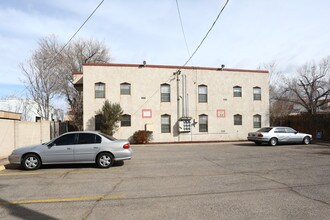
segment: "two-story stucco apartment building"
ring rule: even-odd
[[[268,71],[221,68],[196,67],[188,66],[184,67],[159,65],[117,64],[84,64],[82,73],[74,73],[75,86],[83,91],[84,130],[95,130],[99,128],[96,112],[101,109],[106,99],[113,103],[119,103],[124,111],[119,130],[113,135],[117,138],[130,138],[135,131],[147,129],[153,132],[153,142],[201,141],[236,140],[245,140],[248,132],[269,125],[269,96]]]

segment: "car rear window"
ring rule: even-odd
[[[265,127],[260,129],[259,128],[258,132],[268,132],[273,129],[270,127]]]
[[[109,135],[102,133],[101,134],[102,136],[112,141],[115,141],[117,139]]]
[[[95,134],[89,133],[80,133],[79,136],[78,144],[88,144],[101,143],[101,137]]]

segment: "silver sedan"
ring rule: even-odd
[[[288,127],[264,127],[255,132],[252,132],[248,133],[248,135],[247,140],[255,142],[256,145],[260,145],[263,143],[267,143],[272,146],[274,146],[278,144],[279,143],[298,143],[309,144],[312,140],[312,136],[311,134],[301,133],[298,132],[292,128]]]
[[[96,163],[101,168],[108,168],[113,165],[114,161],[119,161],[131,159],[132,155],[132,150],[128,141],[126,140],[117,140],[110,136],[95,132],[68,132],[54,139],[47,143],[36,145],[15,149],[8,158],[9,162],[12,164],[20,164],[23,169],[30,170],[38,169],[43,164],[58,164],[81,163]]]

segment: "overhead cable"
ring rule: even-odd
[[[179,70],[187,65],[188,61],[189,62],[199,49],[211,31],[215,25],[219,18],[222,13],[226,7],[229,1],[229,0],[226,1],[226,2],[220,11],[215,20],[208,31],[207,32],[203,39],[202,40],[193,53],[189,58]]]

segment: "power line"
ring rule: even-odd
[[[178,0],[176,0],[176,4],[179,17],[181,28],[185,43],[189,58],[191,56],[190,53],[186,38],[185,32],[184,30],[183,23],[180,11],[179,4],[178,5]]]
[[[104,0],[102,0],[92,12],[83,23],[78,29],[71,37],[61,49],[58,52],[57,51],[55,55],[50,62],[46,65],[45,69],[47,69],[54,61],[57,57],[65,48],[79,32],[88,21],[94,14],[101,5],[103,4]],[[27,88],[27,86],[25,86],[25,88],[19,93],[22,94]],[[47,74],[46,78],[48,76]]]
[[[87,18],[83,23],[78,29],[67,42],[61,49],[60,51],[56,53],[56,54],[49,64],[46,66],[50,66],[55,59],[65,48],[72,40],[78,33],[87,22],[93,15],[99,7],[103,4],[104,0],[102,0],[89,16]]]
[[[219,18],[222,13],[226,7],[229,1],[229,0],[226,1],[226,2],[220,11],[215,20],[208,31],[207,32],[203,39],[202,40],[193,53],[189,58],[179,70],[185,66],[186,66],[188,62],[189,62],[199,49],[211,31],[215,25]]]
[[[176,71],[175,74],[179,74],[181,68],[182,68],[187,65],[187,64],[192,58],[201,46],[214,26],[222,13],[227,5],[229,1],[230,0],[227,0],[210,28],[198,46],[195,50],[194,52],[185,63],[185,64]],[[189,51],[183,27],[183,25],[179,8],[178,1],[179,0],[176,0],[178,12],[179,14],[181,26],[185,40],[186,46],[189,54]],[[135,115],[151,98],[157,94],[160,89],[161,88],[159,88],[140,106],[138,108],[132,115]],[[170,78],[166,83],[170,81],[171,77]]]

